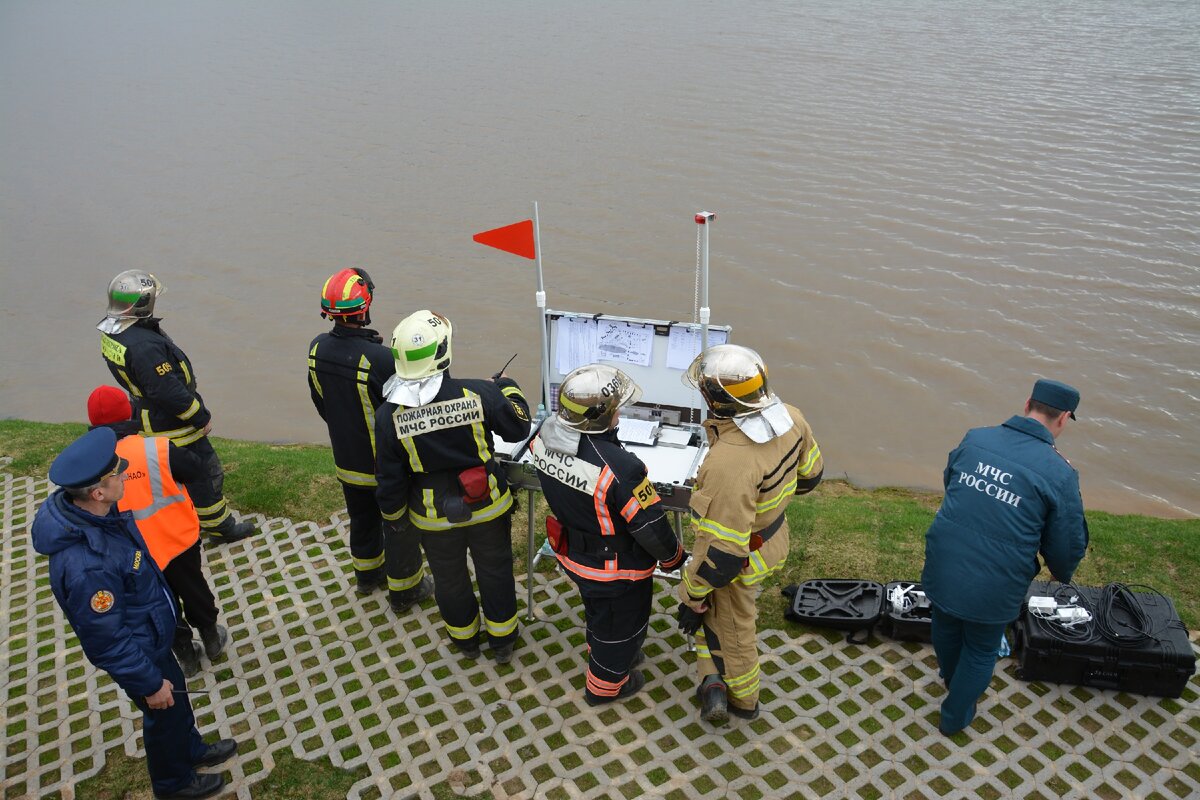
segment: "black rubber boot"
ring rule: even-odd
[[[413,606],[433,595],[434,591],[434,582],[431,576],[424,576],[418,585],[403,592],[393,592],[389,599],[392,610],[398,614],[406,612]]]
[[[229,639],[227,630],[222,626],[215,624],[209,628],[201,629],[201,638],[207,658],[211,661],[215,660],[223,651]]]
[[[242,540],[258,532],[252,523],[244,521],[239,522],[229,515],[217,528],[208,529],[208,539],[210,543],[217,544],[230,543]]]
[[[200,670],[200,646],[190,639],[186,644],[177,644],[172,646],[172,650],[181,667],[184,676],[188,678],[195,676]]]
[[[206,798],[217,794],[224,788],[225,784],[223,776],[219,774],[203,774],[197,773],[190,784],[177,791],[163,794],[155,793],[155,797],[164,800],[168,798]]]
[[[356,580],[356,590],[359,595],[366,596],[387,585],[387,578],[383,566],[369,570],[355,572]]]
[[[728,719],[729,715],[726,685],[719,675],[709,675],[702,682],[697,690],[697,695],[701,705],[701,718],[707,722],[716,725],[725,723]]]

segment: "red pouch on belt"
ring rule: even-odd
[[[554,517],[548,515],[545,522],[548,540],[552,549],[559,554],[565,554],[567,547],[566,537],[563,534],[563,528],[560,522]]]
[[[459,472],[458,481],[463,491],[463,499],[470,504],[477,503],[489,497],[488,473],[485,465],[481,465]]]

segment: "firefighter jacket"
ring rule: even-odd
[[[921,584],[932,603],[958,618],[980,623],[1007,623],[1017,618],[1030,582],[1039,571],[1038,552],[1056,579],[1068,583],[1086,550],[1089,535],[1079,488],[1078,473],[1055,448],[1053,435],[1037,420],[1016,415],[1000,426],[971,429],[950,456],[944,474],[945,497],[926,537],[926,557]]]
[[[430,402],[414,407],[404,407],[387,400],[376,410],[377,482],[376,496],[384,519],[390,521],[405,519],[422,530],[437,531],[476,524],[499,518],[510,510],[514,502],[503,471],[494,458],[491,437],[493,433],[510,442],[520,442],[528,436],[530,428],[528,404],[516,382],[506,376],[493,381],[478,379],[456,379],[443,372],[440,389]]]
[[[601,585],[593,586],[580,582],[585,591],[599,596],[623,591],[628,581],[650,579],[659,561],[668,570],[677,568],[685,553],[670,523],[656,491],[648,477],[645,464],[621,445],[616,430],[594,434],[581,434],[563,426],[552,416],[530,444],[530,451],[547,503],[563,529],[556,555],[563,567],[579,579]]]
[[[146,697],[162,687],[163,674],[156,664],[166,658],[173,642],[178,614],[171,591],[129,515],[114,508],[102,518],[71,504],[64,490],[58,489],[40,506],[31,529],[34,549],[49,557],[50,587],[90,662],[107,673],[132,697]]]
[[[376,487],[375,468],[375,410],[383,401],[383,386],[395,371],[395,363],[391,352],[375,330],[336,324],[332,330],[316,337],[310,345],[308,361],[308,379],[312,401],[328,428],[338,479],[351,486],[372,488]]]
[[[685,569],[679,591],[685,600],[700,601],[715,589],[737,580],[745,584],[757,584],[782,565],[782,559],[768,565],[756,550],[785,523],[784,513],[792,495],[809,492],[818,484],[824,468],[820,449],[804,416],[793,406],[782,404],[792,419],[791,428],[760,444],[751,439],[730,419],[710,419],[704,422],[710,448],[698,473],[689,503],[696,534],[692,558]]]
[[[119,511],[130,511],[156,565],[162,570],[178,555],[199,541],[199,518],[187,490],[174,478],[170,463],[170,441],[164,437],[144,437],[134,434],[123,438],[116,444],[116,454],[128,461],[123,498],[117,503]]]
[[[112,375],[132,396],[135,419],[140,419],[142,431],[147,435],[166,436],[179,446],[188,445],[204,437],[204,429],[210,421],[210,414],[196,390],[196,377],[187,356],[160,328],[158,319],[142,320],[118,334],[101,334],[102,355]]]

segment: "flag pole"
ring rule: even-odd
[[[548,413],[551,406],[549,372],[549,359],[547,305],[543,280],[542,249],[540,241],[540,225],[537,200],[533,202],[535,249],[537,268],[537,291],[535,297],[535,301],[539,311],[541,338],[541,361],[542,401],[539,405],[539,417]]]
[[[701,327],[701,352],[707,351],[710,315],[709,298],[709,223],[715,219],[715,213],[702,211],[695,214],[695,222],[703,227],[701,267],[702,271],[701,288],[701,305],[699,311],[699,319]]]

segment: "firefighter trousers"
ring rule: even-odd
[[[757,645],[757,616],[756,601],[761,581],[783,566],[787,554],[790,539],[785,524],[761,549],[752,553],[741,573],[728,585],[713,590],[707,600],[709,606],[696,637],[697,663],[700,681],[712,674],[720,675],[727,687],[729,704],[740,709],[750,710],[756,707],[759,698],[760,674]]]
[[[653,578],[627,582],[628,590],[612,596],[589,596],[587,590],[592,582],[568,573],[579,584],[584,606],[589,663],[586,675],[586,695],[597,700],[617,697],[628,678],[631,664],[640,650],[646,635],[653,593]]]
[[[382,582],[382,578],[370,577],[376,575],[382,576],[385,563],[383,525],[374,487],[358,486],[341,483],[349,520],[349,544],[353,568],[358,578],[373,583]],[[391,576],[399,578],[408,576]]]
[[[230,511],[223,494],[224,471],[221,463],[207,436],[181,447],[197,455],[203,463],[207,478],[185,484],[199,517],[201,528],[207,531],[217,528],[229,518]]]
[[[199,540],[193,545],[170,561],[162,571],[165,578],[180,604],[183,616],[178,622],[174,640],[176,644],[186,647],[192,638],[192,628],[203,630],[214,626],[218,619],[218,612],[213,594],[202,569],[201,545]]]
[[[483,631],[493,648],[516,639],[518,628],[511,536],[511,514],[504,514],[500,518],[476,524],[439,531],[422,531],[421,540],[435,584],[435,597],[449,635],[457,645],[469,648],[478,641],[477,636]],[[474,567],[481,603],[477,601],[467,563],[468,552]]]

